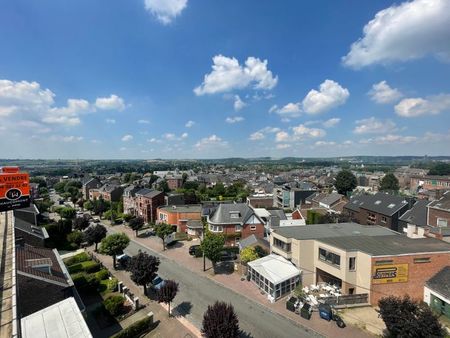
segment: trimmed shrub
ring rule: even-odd
[[[77,263],[77,264],[72,265],[68,267],[68,271],[70,274],[79,273],[77,272],[82,272],[83,270],[83,265],[81,263]]]
[[[87,261],[91,259],[87,253],[83,252],[81,253],[76,255],[65,260],[65,262],[66,266],[70,266],[75,264]]]
[[[93,261],[91,262],[87,262],[83,263],[83,270],[88,273],[94,273],[100,270],[101,267],[100,264]]]
[[[108,287],[107,285],[108,290],[112,292],[116,291],[118,286],[118,282],[117,278],[113,278],[108,281]]]
[[[124,296],[120,296],[116,295],[118,296],[112,296],[103,301],[103,304],[105,308],[111,315],[116,316],[120,313],[123,307],[123,304],[125,300]]]
[[[195,257],[198,258],[203,256],[203,253],[201,247],[197,247],[195,250]]]
[[[112,337],[115,338],[133,338],[138,337],[144,333],[145,333],[151,329],[153,325],[151,318],[147,317],[136,322],[128,327]]]
[[[72,275],[72,279],[76,288],[81,290],[85,288],[87,284],[86,274],[84,272],[80,272]]]
[[[103,280],[108,279],[109,275],[109,273],[107,269],[104,268],[102,269],[95,274],[97,279],[99,280]]]
[[[100,282],[95,275],[96,274],[87,274],[86,277],[87,284],[84,290],[88,292],[94,292],[98,289]]]

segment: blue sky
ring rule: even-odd
[[[450,155],[450,2],[446,0],[416,0],[407,2],[350,0],[346,1],[245,1],[169,0],[27,1],[0,2],[0,116],[0,158],[197,158],[281,156],[313,157],[355,155]]]

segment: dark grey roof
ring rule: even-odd
[[[332,193],[327,195],[318,202],[320,202],[330,206],[339,201],[343,196],[343,195],[336,193]]]
[[[430,203],[429,206],[430,208],[434,208],[443,210],[450,211],[450,191],[447,191],[441,198]]]
[[[430,201],[424,200],[418,200],[413,206],[411,209],[406,211],[399,219],[400,220],[414,225],[421,226],[427,226],[427,206],[429,202]]]
[[[239,242],[239,249],[242,250],[247,247],[252,246],[260,245],[262,247],[266,249],[269,249],[270,247],[270,243],[264,239],[258,238],[253,234],[243,239]]]
[[[356,195],[352,196],[349,202],[344,207],[358,212],[360,207],[361,208],[381,214],[388,216],[391,216],[407,205],[409,204],[404,198],[400,196],[396,196],[385,193],[378,192],[374,195]]]
[[[316,239],[339,237],[352,236],[386,236],[396,234],[398,233],[387,228],[375,225],[370,226],[366,225],[362,225],[355,223],[333,223],[331,224],[319,224],[300,226],[278,227],[271,229],[276,233],[287,238],[293,238],[301,240]]]
[[[136,192],[136,195],[139,195],[144,196],[150,198],[152,198],[162,193],[161,191],[146,188],[142,188]]]
[[[414,239],[398,234],[399,235],[381,236],[351,236],[328,238],[320,239],[320,242],[337,247],[346,251],[361,251],[373,256],[394,255],[417,253],[446,252],[450,252],[450,244],[433,238],[424,238]]]
[[[435,275],[429,280],[425,283],[429,288],[443,296],[448,299],[450,299],[450,266],[446,266],[448,267],[445,267]]]
[[[188,220],[187,223],[187,227],[193,229],[201,229],[203,228],[203,224],[201,220]]]
[[[35,215],[39,214],[39,211],[36,205],[32,203],[27,207],[14,210],[14,213],[16,210],[20,212],[25,212],[35,214]]]
[[[112,192],[117,189],[121,189],[122,188],[118,185],[114,184],[107,184],[103,185],[100,189],[100,191],[107,192],[111,193]]]
[[[45,228],[37,226],[19,218],[15,217],[14,226],[17,229],[21,230],[39,238],[44,239],[49,238],[48,234]]]
[[[243,203],[239,203],[235,204],[220,204],[213,214],[209,217],[208,222],[214,224],[244,224],[252,215],[256,216],[253,210],[247,204]]]
[[[276,216],[277,217],[281,220],[287,220],[287,218],[285,212],[282,210],[276,209],[272,209],[274,210],[267,210],[272,216]]]

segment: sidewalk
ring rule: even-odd
[[[303,326],[311,329],[327,337],[340,338],[354,338],[374,337],[369,333],[349,324],[345,329],[339,329],[334,321],[328,322],[320,318],[318,313],[314,313],[311,319],[307,320],[292,312],[286,309],[285,304],[285,299],[281,299],[274,303],[270,303],[265,295],[261,294],[258,288],[254,283],[246,281],[241,281],[239,272],[235,272],[231,274],[219,274],[213,275],[211,271],[211,262],[207,260],[206,265],[207,271],[203,273],[203,262],[202,258],[195,258],[189,255],[188,250],[190,245],[200,244],[199,240],[181,242],[176,246],[170,247],[164,251],[162,249],[162,243],[160,239],[156,237],[136,237],[134,231],[125,226],[115,226],[109,228],[113,231],[118,231],[126,233],[131,239],[168,258],[196,273],[207,277],[224,287],[228,288],[241,295],[260,304],[270,311],[281,315]]]
[[[143,294],[143,287],[138,287],[130,278],[128,272],[121,270],[114,270],[112,264],[112,257],[93,252],[93,246],[85,249],[94,254],[102,263],[118,280],[123,282],[125,286],[127,286],[133,294],[138,295],[140,303],[146,306],[145,311],[147,312],[153,312],[155,321],[160,321],[158,326],[145,337],[172,337],[176,338],[193,337],[200,337],[200,333],[197,328],[182,317],[169,317],[166,309],[156,302],[151,300]]]

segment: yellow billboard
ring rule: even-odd
[[[393,265],[388,265],[374,266],[372,272],[372,284],[378,284],[393,283],[408,282],[408,264],[391,264]]]

